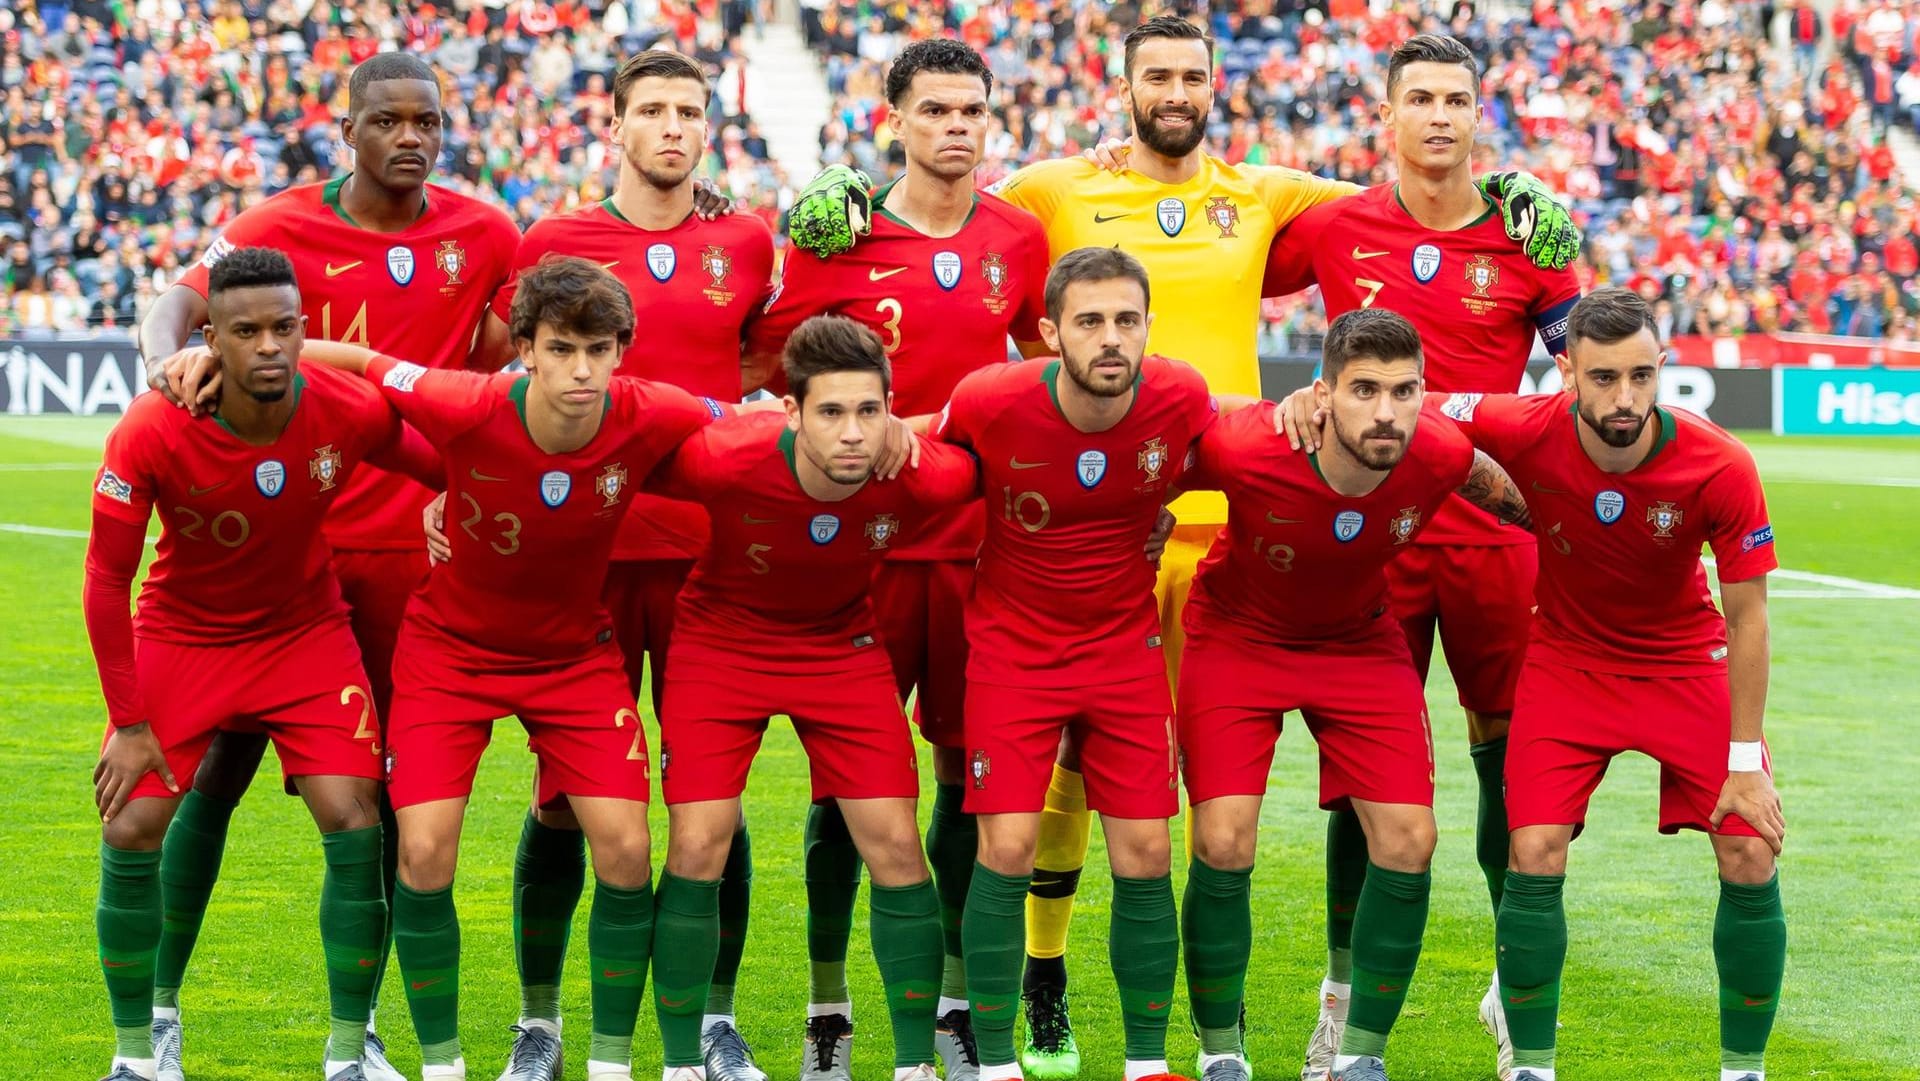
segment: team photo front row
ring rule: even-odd
[[[327,1081],[397,1078],[370,1021],[391,946],[429,1081],[467,1077],[458,1031],[462,936],[453,896],[464,814],[496,719],[518,717],[537,763],[512,900],[523,1005],[504,1079],[560,1077],[559,981],[574,911],[591,865],[589,1081],[624,1081],[658,1063],[665,1081],[765,1081],[732,1016],[743,906],[724,888],[750,867],[740,798],[771,716],[790,716],[811,771],[808,862],[837,860],[850,884],[809,901],[846,928],[862,863],[871,881],[869,928],[891,1027],[895,1081],[1058,1081],[1080,1071],[1071,1031],[1014,1039],[1049,791],[1073,784],[1102,823],[1113,881],[1108,941],[1129,1081],[1169,1076],[1165,1038],[1182,970],[1205,1081],[1252,1081],[1244,1040],[1258,822],[1283,717],[1298,711],[1319,747],[1319,806],[1357,819],[1366,858],[1330,963],[1318,1043],[1335,1081],[1385,1081],[1386,1046],[1416,972],[1430,899],[1436,767],[1420,663],[1389,603],[1388,568],[1436,516],[1464,510],[1538,541],[1538,576],[1504,754],[1506,868],[1494,887],[1496,975],[1482,1008],[1504,1080],[1551,1081],[1568,932],[1562,896],[1569,845],[1613,756],[1639,750],[1660,762],[1659,829],[1709,834],[1721,884],[1714,929],[1724,1081],[1760,1080],[1787,950],[1775,861],[1786,831],[1761,732],[1769,669],[1766,579],[1777,563],[1762,488],[1751,454],[1708,420],[1656,404],[1663,350],[1639,296],[1601,288],[1570,309],[1557,395],[1426,393],[1421,334],[1400,313],[1363,306],[1332,321],[1316,381],[1278,403],[1214,392],[1193,366],[1151,353],[1148,272],[1119,248],[1083,247],[1053,261],[1038,327],[1049,356],[973,370],[937,413],[896,417],[889,352],[874,331],[838,315],[807,318],[786,339],[771,399],[736,405],[613,372],[636,336],[630,292],[596,261],[553,256],[520,273],[505,322],[523,372],[462,372],[307,335],[300,285],[283,251],[241,246],[207,271],[205,343],[167,362],[218,376],[211,413],[143,394],[113,429],[95,482],[83,601],[110,722],[93,780],[102,826],[99,952],[117,1042],[109,1081],[183,1081],[179,986],[207,898],[185,919],[168,868],[195,859],[196,774],[222,734],[264,733],[322,835],[321,931],[331,1024],[321,1072]],[[427,515],[433,567],[404,606],[388,684],[365,666],[322,522],[357,469],[385,469],[442,493]],[[673,603],[671,645],[654,666],[658,740],[641,723],[639,656],[602,601],[618,532],[665,497],[703,508],[709,532]],[[1176,623],[1163,627],[1155,570],[1181,492],[1223,492],[1227,510]],[[851,1028],[843,932],[809,996],[804,1081],[847,1081]],[[899,574],[958,575],[944,592],[964,607],[964,638],[900,632],[876,611]],[[955,656],[965,682],[903,703],[902,648]],[[944,765],[924,844],[911,716]],[[897,564],[895,552],[932,535],[972,538],[978,560]],[[1176,906],[1169,830],[1185,790],[1191,832],[1184,898]],[[647,809],[656,779],[669,813],[664,867],[655,878]],[[161,534],[135,610],[131,596],[155,513]],[[650,996],[660,1045],[634,1047],[637,1017]],[[1716,557],[1718,607],[1700,557]]]

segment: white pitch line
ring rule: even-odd
[[[92,471],[98,468],[98,463],[0,463],[0,472],[43,472],[66,471]]]
[[[16,523],[0,523],[0,531],[29,535],[73,539],[87,539],[90,535],[87,531],[45,527]],[[148,545],[156,544],[158,537],[150,536],[145,538]]]
[[[1813,477],[1769,475],[1763,478],[1765,484],[1801,484],[1846,487],[1857,486],[1899,488],[1920,488],[1920,478],[1864,477],[1851,478],[1835,476],[1818,478]]]

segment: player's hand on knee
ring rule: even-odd
[[[703,221],[711,221],[730,214],[735,210],[732,200],[726,197],[710,179],[702,177],[696,179],[693,186],[694,214]]]
[[[1164,506],[1159,509],[1155,526],[1148,538],[1145,548],[1146,557],[1149,562],[1157,566],[1164,552],[1165,547],[1177,523],[1177,519],[1170,509]]]
[[[1110,138],[1084,151],[1083,157],[1106,171],[1118,173],[1126,167],[1132,147],[1128,139]]]
[[[1785,829],[1782,805],[1770,775],[1763,770],[1730,772],[1709,821],[1716,832],[1729,815],[1736,815],[1753,827],[1776,856],[1782,851]]]
[[[93,775],[97,808],[104,823],[110,822],[126,804],[139,781],[148,772],[157,772],[170,791],[178,794],[180,789],[164,757],[160,744],[147,721],[115,728],[108,738]]]
[[[156,366],[156,386],[173,404],[185,406],[193,417],[209,411],[218,399],[222,376],[218,360],[206,346],[194,346],[178,351]]]
[[[1320,449],[1326,416],[1318,407],[1311,387],[1297,389],[1279,402],[1275,412],[1276,434],[1286,438],[1293,449],[1313,453]]]
[[[445,516],[446,492],[441,492],[426,506],[422,513],[423,525],[430,562],[450,562],[451,552],[449,539],[445,532]]]

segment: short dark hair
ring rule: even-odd
[[[1152,39],[1197,40],[1202,42],[1207,50],[1209,71],[1211,67],[1214,42],[1209,30],[1174,15],[1159,15],[1142,22],[1126,34],[1124,41],[1124,75],[1131,79],[1136,53],[1143,43]]]
[[[1465,44],[1453,37],[1439,34],[1418,34],[1401,43],[1391,52],[1385,89],[1390,101],[1405,67],[1411,64],[1420,63],[1455,64],[1465,67],[1473,79],[1475,97],[1478,98],[1480,73],[1477,60]]]
[[[1568,314],[1567,339],[1569,350],[1575,340],[1588,340],[1604,344],[1611,344],[1630,338],[1646,328],[1658,338],[1658,331],[1650,306],[1638,293],[1621,287],[1610,286],[1597,289],[1581,298]]]
[[[348,115],[358,115],[365,103],[365,96],[369,87],[374,83],[394,80],[423,81],[433,84],[437,94],[439,85],[434,69],[414,54],[398,51],[377,53],[355,67],[349,78]]]
[[[1320,377],[1332,386],[1350,361],[1361,358],[1392,361],[1410,358],[1423,369],[1423,351],[1419,332],[1408,319],[1394,311],[1377,308],[1361,308],[1343,313],[1331,322],[1324,340]]]
[[[702,86],[706,100],[711,100],[711,85],[703,69],[692,59],[680,53],[664,49],[647,49],[635,54],[622,63],[615,75],[613,85],[613,100],[616,117],[624,115],[629,91],[634,83],[644,78],[685,79],[696,81]]]
[[[881,341],[871,329],[849,318],[835,315],[820,315],[805,319],[789,337],[783,350],[782,365],[789,391],[797,401],[804,403],[811,378],[820,375],[847,372],[872,372],[880,377],[883,394],[891,391],[891,366]]]
[[[961,41],[945,38],[932,38],[915,42],[906,47],[893,61],[886,80],[885,91],[888,102],[897,109],[901,106],[915,76],[922,72],[975,76],[981,79],[985,91],[991,93],[993,78],[992,72],[982,57],[972,48]]]
[[[298,287],[294,267],[288,256],[278,249],[262,247],[244,247],[231,250],[209,269],[207,287],[208,299],[233,289],[280,286]]]
[[[1136,282],[1142,290],[1144,305],[1150,307],[1150,289],[1146,269],[1136,258],[1116,247],[1083,247],[1070,252],[1056,262],[1047,278],[1044,289],[1044,300],[1047,318],[1058,326],[1063,313],[1065,292],[1074,283],[1127,279]]]
[[[635,332],[635,316],[632,300],[625,286],[603,266],[582,258],[549,254],[519,276],[509,315],[510,336],[515,340],[534,340],[538,326],[548,324],[568,334],[593,339],[614,336],[623,350],[631,343]]]

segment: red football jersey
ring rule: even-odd
[[[654,486],[679,498],[702,501],[713,517],[712,540],[680,594],[674,633],[675,648],[707,649],[734,663],[747,651],[769,670],[817,673],[849,659],[848,644],[875,635],[870,593],[874,565],[913,537],[933,511],[972,500],[977,492],[977,471],[972,457],[957,447],[927,443],[920,464],[890,481],[870,481],[847,499],[826,503],[807,494],[797,480],[795,438],[782,414],[758,413],[714,424],[691,438],[655,474]]]
[[[979,194],[967,223],[954,236],[937,238],[921,233],[884,211],[889,186],[876,194],[872,232],[850,252],[825,260],[797,248],[789,250],[775,298],[749,331],[749,354],[778,356],[794,329],[806,319],[819,314],[840,314],[865,324],[879,336],[893,365],[894,412],[902,417],[934,413],[943,406],[962,377],[975,369],[1008,360],[1008,341],[1039,341],[1049,257],[1047,237],[1037,218],[990,194]],[[894,551],[891,559],[956,560],[975,558],[984,534],[984,508],[972,505],[944,516]]]
[[[984,368],[963,379],[935,425],[937,438],[970,448],[979,460],[989,518],[974,591],[965,613],[971,652],[967,677],[1012,686],[1067,688],[1121,681],[1164,670],[1154,592],[1156,569],[1144,558],[1144,544],[1194,442],[1214,421],[1218,408],[1199,372],[1182,362],[1151,355],[1144,359],[1131,410],[1107,432],[1083,433],[1064,420],[1056,396],[1057,358]]]
[[[1506,235],[1495,207],[1471,225],[1451,232],[1424,227],[1402,205],[1394,185],[1384,184],[1308,209],[1277,236],[1270,251],[1263,296],[1286,295],[1318,282],[1329,319],[1359,308],[1378,307],[1400,312],[1420,330],[1428,390],[1511,394],[1519,388],[1537,332],[1555,354],[1563,350],[1567,315],[1581,293],[1573,270],[1551,271],[1536,268]],[[1458,497],[1445,503],[1421,538],[1423,544],[1483,546],[1528,543],[1524,532],[1505,526]]]
[[[426,187],[426,210],[404,231],[389,233],[366,230],[348,218],[338,199],[344,176],[327,182],[291,188],[243,212],[229,224],[200,260],[179,281],[204,296],[210,268],[236,247],[263,246],[283,251],[294,264],[309,336],[352,343],[432,367],[462,368],[489,300],[507,277],[519,234],[511,219],[500,209],[433,184]],[[360,470],[327,523],[328,538],[336,547],[355,550],[416,549],[422,544],[419,513],[434,494],[411,480],[375,469]]]
[[[1199,440],[1193,465],[1180,484],[1185,489],[1220,489],[1228,497],[1229,521],[1199,565],[1184,616],[1187,628],[1231,626],[1233,635],[1262,643],[1308,646],[1366,634],[1387,603],[1386,563],[1413,541],[1442,504],[1467,480],[1474,458],[1473,444],[1434,405],[1424,408],[1405,455],[1371,494],[1353,497],[1337,494],[1323,479],[1316,456],[1295,451],[1273,429],[1274,404],[1264,403],[1224,418]]]
[[[545,660],[575,658],[612,632],[600,593],[616,530],[641,482],[684,438],[731,408],[666,385],[620,377],[612,381],[600,430],[586,446],[566,454],[547,454],[534,443],[524,424],[528,375],[437,371],[382,356],[369,365],[368,377],[378,381],[388,401],[445,455],[449,485],[445,520],[453,554],[449,563],[437,565],[406,613],[491,653]]]
[[[145,638],[197,644],[223,644],[267,637],[345,611],[320,525],[369,455],[395,444],[402,424],[369,383],[316,363],[302,365],[294,379],[294,415],[276,441],[263,447],[247,444],[213,415],[192,418],[157,394],[139,395],[108,436],[92,502],[96,511],[143,528],[157,507],[162,525],[155,558],[140,595],[134,628]]]
[[[1681,410],[1658,409],[1660,439],[1646,461],[1624,475],[1601,471],[1581,448],[1572,394],[1545,396],[1457,394],[1446,397],[1440,408],[1524,487],[1540,548],[1537,608],[1529,649],[1570,667],[1628,675],[1686,675],[1723,671],[1727,643],[1724,619],[1715,607],[1700,556],[1703,545],[1711,546],[1723,581],[1743,581],[1777,568],[1763,491],[1752,456],[1738,440],[1703,418]]]
[[[600,262],[628,288],[636,314],[636,336],[620,360],[618,374],[671,384],[697,396],[733,403],[741,397],[741,348],[745,326],[764,307],[771,290],[774,239],[764,220],[749,214],[734,214],[709,222],[692,215],[673,229],[654,231],[631,225],[608,200],[569,213],[545,217],[530,227],[514,258],[515,275],[494,295],[493,312],[507,321],[520,273],[551,252]],[[706,512],[699,506],[638,492],[615,543],[614,559],[695,559],[705,547],[708,529]]]

